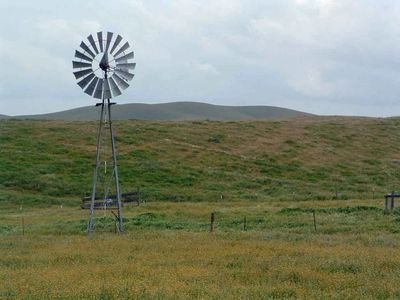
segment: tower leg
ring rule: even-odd
[[[116,154],[115,145],[114,135],[112,125],[111,110],[111,106],[110,99],[107,99],[108,117],[110,133],[112,150],[113,162],[115,180],[118,210],[118,229],[120,233],[124,233],[122,218],[122,211],[121,198],[119,182],[118,171]]]
[[[105,101],[104,99],[102,100],[99,126],[98,133],[97,146],[96,161],[93,176],[92,193],[91,197],[90,214],[89,221],[87,229],[87,234],[90,236],[93,230],[93,223],[94,207],[96,196],[96,187],[98,172],[100,161],[100,156],[101,138],[102,128],[104,120],[104,111]]]

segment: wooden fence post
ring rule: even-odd
[[[389,213],[388,202],[388,197],[389,197],[386,193],[385,198],[385,205],[384,214],[388,214]]]
[[[25,230],[24,229],[25,225],[24,227],[25,223],[24,225],[24,218],[23,216],[21,221],[22,223],[22,235],[24,235]]]
[[[243,230],[246,231],[247,229],[247,220],[245,215],[244,220]]]
[[[114,233],[117,234],[117,221],[119,221],[119,220],[118,216],[113,212],[115,211],[110,210],[110,211],[113,215],[115,217],[114,222]],[[119,227],[118,229],[118,233],[120,233],[119,231]]]
[[[314,230],[317,231],[316,224],[316,220],[315,209],[313,209],[313,218],[314,226]]]
[[[395,198],[394,193],[392,190],[391,199],[391,204],[390,211],[393,212],[394,208],[394,204]]]
[[[215,214],[216,213],[212,212],[210,218],[210,232],[213,232],[214,230],[214,228]]]

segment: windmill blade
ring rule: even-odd
[[[130,69],[122,67],[115,67],[114,70],[114,72],[118,70],[119,71],[129,72],[130,70]]]
[[[82,77],[91,73],[93,73],[92,69],[91,68],[89,69],[85,69],[80,71],[74,72],[72,73],[74,74],[76,79],[78,79]]]
[[[83,68],[92,67],[92,64],[91,63],[87,63],[83,62],[72,61],[73,67],[74,68]]]
[[[117,69],[115,69],[115,73],[116,73],[121,77],[127,81],[130,81],[134,76],[134,74],[130,73],[129,72]]]
[[[92,73],[90,74],[77,83],[83,90],[84,88],[95,76],[95,75],[96,74]]]
[[[100,50],[100,52],[103,52],[103,45],[102,32],[97,32],[98,42]]]
[[[133,59],[134,57],[134,53],[133,51],[125,55],[120,57],[120,58],[115,59],[115,61],[116,63],[121,62],[125,62],[129,59]]]
[[[104,81],[103,88],[103,97],[104,99],[108,99],[112,98],[110,87],[108,80],[109,79],[105,79]]]
[[[112,38],[113,34],[112,32],[107,32],[106,48],[106,51],[108,51]]]
[[[98,81],[98,77],[94,77],[94,78],[84,91],[86,93],[90,95],[91,96],[92,96],[95,89],[96,85]]]
[[[116,57],[124,51],[129,48],[129,43],[127,42],[115,53],[114,57]]]
[[[84,50],[93,58],[95,57],[95,55],[86,44],[82,41],[80,45],[80,47]]]
[[[122,41],[122,37],[119,35],[118,35],[111,49],[110,54],[114,53],[113,52],[120,43]]]
[[[110,77],[109,80],[110,85],[112,93],[114,97],[118,96],[122,94],[120,90],[112,77]]]
[[[99,79],[98,83],[95,90],[93,97],[96,98],[100,99],[102,98],[103,84],[103,79]]]
[[[97,48],[96,44],[92,35],[89,35],[87,38],[89,41],[96,54],[100,53],[99,52]]]
[[[75,53],[75,57],[81,59],[91,62],[93,61],[93,59],[80,52],[76,50]]]
[[[114,73],[112,77],[110,78],[113,78],[119,87],[120,88],[123,90],[129,87],[129,84],[115,73]]]
[[[134,70],[136,66],[136,63],[122,63],[118,64],[117,62],[116,66],[118,69],[129,70],[129,69]]]

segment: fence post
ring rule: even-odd
[[[385,205],[384,214],[388,214],[389,212],[388,203],[388,199],[389,195],[387,193],[385,196]]]
[[[213,232],[214,230],[214,228],[215,214],[216,213],[212,212],[210,218],[210,232]]]
[[[24,230],[25,232],[24,227],[24,218],[23,216],[21,221],[22,223],[22,235],[24,235]]]
[[[317,231],[316,224],[316,220],[315,209],[313,209],[313,216],[314,230]]]
[[[392,213],[394,209],[394,205],[395,197],[394,192],[392,192],[391,197],[391,206],[390,210]]]
[[[243,230],[246,231],[247,229],[247,225],[246,227],[247,223],[247,220],[245,215],[244,220]]]
[[[119,221],[119,220],[118,216],[113,212],[115,211],[110,210],[110,211],[113,215],[115,217],[114,222],[114,233],[117,234],[117,221]],[[118,233],[120,233],[119,228],[118,229]]]

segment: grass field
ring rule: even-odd
[[[300,120],[257,122],[148,122],[132,121],[116,122],[121,183],[124,191],[141,187],[146,201],[139,206],[127,206],[123,212],[126,234],[114,235],[114,226],[110,212],[96,212],[95,234],[90,238],[85,236],[88,212],[79,208],[81,194],[89,191],[95,147],[96,123],[0,120],[0,299],[258,299],[289,298],[312,299],[400,299],[400,210],[395,210],[391,215],[383,215],[383,194],[395,189],[399,179],[398,160],[400,123],[398,119],[313,118]],[[210,212],[216,215],[215,232],[209,233]],[[316,231],[313,222],[313,210],[316,215]]]
[[[92,238],[87,238],[83,233],[86,223],[87,212],[76,208],[55,206],[42,210],[34,208],[15,212],[2,213],[1,223],[8,224],[8,233],[4,233],[0,243],[0,264],[1,294],[2,298],[51,299],[191,299],[248,299],[299,298],[376,299],[399,298],[400,261],[399,248],[400,215],[383,216],[381,207],[373,200],[340,200],[342,201],[294,202],[271,201],[258,203],[243,201],[234,203],[224,202],[179,203],[157,202],[146,203],[138,207],[129,207],[124,210],[124,217],[127,233],[122,236],[113,234],[113,224],[110,218],[104,218],[103,212],[98,214],[96,231]],[[215,232],[209,233],[209,212],[216,212]],[[316,210],[317,230],[314,231],[312,209]],[[25,233],[22,237],[21,216],[25,219]],[[246,231],[243,226],[246,215]]]

